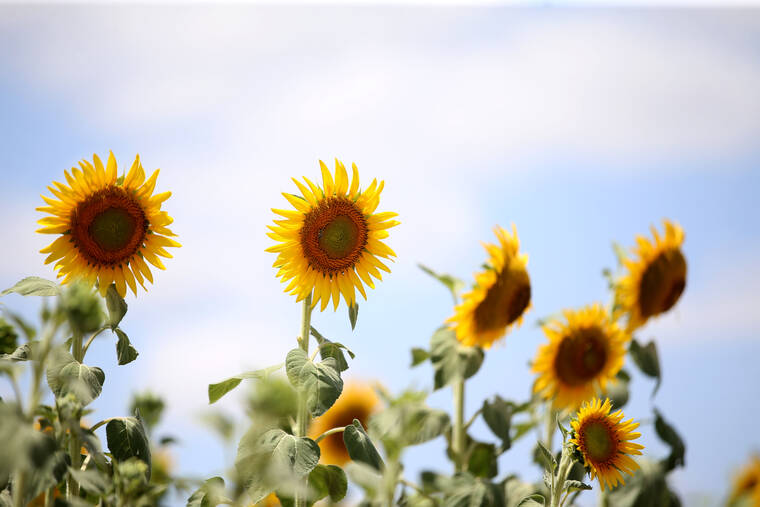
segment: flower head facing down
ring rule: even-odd
[[[612,414],[610,399],[603,401],[597,398],[589,402],[585,403],[578,412],[575,419],[571,421],[572,437],[569,441],[575,447],[575,451],[592,478],[598,478],[602,490],[624,484],[622,473],[633,474],[640,466],[629,456],[641,454],[642,445],[630,441],[640,437],[640,433],[632,432],[640,425],[631,419],[623,422],[623,413],[619,410]]]
[[[370,385],[355,382],[346,384],[340,396],[333,406],[321,416],[313,420],[309,432],[309,436],[314,439],[329,429],[348,426],[352,424],[354,419],[358,419],[364,427],[368,426],[369,418],[378,409],[379,401],[374,389]],[[321,453],[321,462],[325,464],[343,465],[349,461],[350,457],[345,446],[342,433],[336,433],[326,437],[319,442]]]
[[[295,210],[272,209],[284,219],[274,220],[275,225],[270,225],[268,236],[279,243],[265,250],[279,254],[273,266],[279,269],[277,276],[287,285],[285,292],[296,295],[298,302],[312,294],[312,306],[321,301],[321,311],[326,308],[331,298],[336,310],[341,297],[351,306],[355,303],[355,289],[366,299],[364,284],[374,289],[373,279],[382,280],[381,271],[391,271],[379,258],[390,259],[397,255],[382,240],[389,236],[388,229],[400,223],[392,218],[398,215],[392,212],[375,213],[384,184],[375,180],[363,192],[359,188],[359,175],[356,165],[352,164],[353,175],[350,180],[344,164],[336,159],[335,177],[321,160],[323,186],[316,185],[304,176],[304,183],[292,178],[302,195],[283,194]]]
[[[67,184],[56,182],[48,188],[56,199],[42,196],[47,205],[36,210],[50,214],[37,222],[43,227],[36,232],[59,235],[56,240],[39,252],[49,254],[44,263],[56,262],[55,267],[64,284],[76,279],[83,279],[91,286],[98,284],[101,295],[105,295],[107,288],[114,283],[119,294],[124,298],[128,286],[136,296],[137,283],[145,289],[144,280],[152,282],[153,278],[148,263],[160,269],[165,269],[159,257],[173,257],[165,248],[182,246],[171,238],[176,235],[167,227],[174,221],[160,206],[171,196],[171,191],[153,195],[159,171],[158,169],[147,179],[138,154],[127,175],[122,179],[117,177],[117,165],[114,155],[110,153],[105,167],[97,155],[93,155],[93,163],[83,160],[78,167],[64,172]]]
[[[750,460],[739,472],[735,477],[733,486],[728,503],[732,505],[745,499],[750,500],[747,505],[760,506],[760,455],[755,454]]]
[[[539,347],[531,370],[539,376],[534,385],[534,392],[540,393],[544,399],[552,401],[555,409],[563,409],[576,410],[583,402],[592,398],[597,392],[605,390],[608,382],[613,381],[623,365],[629,336],[611,318],[600,304],[595,304],[576,311],[568,310],[564,312],[565,322],[554,319],[542,327],[549,342]]]
[[[686,260],[681,249],[684,239],[684,230],[677,224],[664,219],[664,234],[660,235],[656,229],[652,227],[653,242],[641,236],[636,237],[637,245],[633,250],[635,258],[627,258],[622,261],[629,273],[619,280],[616,295],[617,302],[628,316],[628,328],[632,331],[644,325],[648,319],[668,311],[677,303],[686,286],[687,267]]]
[[[505,335],[511,325],[520,323],[524,314],[530,305],[531,293],[530,279],[526,269],[528,255],[519,253],[519,240],[513,224],[511,233],[505,229],[497,226],[494,230],[499,244],[484,243],[483,245],[489,255],[486,269],[476,274],[474,288],[463,296],[462,303],[456,306],[454,315],[446,321],[454,328],[458,340],[465,345],[488,348],[496,341]]]

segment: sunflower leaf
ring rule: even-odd
[[[187,502],[186,507],[215,507],[221,504],[227,504],[232,502],[224,496],[225,490],[225,484],[223,479],[217,476],[206,480],[202,486],[191,495]]]
[[[656,383],[652,393],[652,398],[656,394],[661,383],[661,371],[657,348],[655,342],[651,341],[642,347],[636,339],[632,339],[629,350],[634,361],[640,370],[646,375],[656,379]]]
[[[348,369],[348,364],[342,351],[345,350],[353,360],[355,358],[355,354],[343,344],[338,342],[332,342],[321,334],[313,327],[311,327],[311,333],[317,341],[320,347],[320,357],[324,360],[330,357],[335,359],[341,372]]]
[[[38,277],[31,276],[33,277],[27,277],[21,280],[12,287],[0,292],[0,297],[14,292],[23,296],[33,295],[34,296],[55,296],[61,293],[60,286],[55,282]]]
[[[483,418],[491,431],[502,441],[502,446],[504,450],[509,449],[511,445],[510,430],[514,404],[506,401],[497,395],[491,401],[485,400],[482,407]]]
[[[416,366],[426,361],[430,358],[430,354],[427,350],[420,348],[412,348],[411,352],[412,354],[412,360],[411,367]]]
[[[87,405],[100,395],[105,378],[103,370],[97,367],[90,367],[75,360],[69,352],[62,348],[58,348],[52,354],[46,372],[48,385],[58,399],[69,393],[73,394],[83,405]]]
[[[540,494],[533,494],[522,499],[517,505],[517,507],[534,507],[541,506],[541,507],[545,505],[545,497]]]
[[[565,489],[570,492],[584,490],[592,490],[593,488],[589,485],[577,480],[565,480]]]
[[[555,457],[545,446],[541,441],[537,441],[537,446],[535,450],[534,455],[538,463],[544,466],[544,468],[553,472],[557,466],[557,462]]]
[[[462,345],[457,339],[453,330],[445,326],[438,329],[431,338],[430,357],[434,370],[434,388],[438,389],[460,379],[466,379],[477,373],[484,359],[483,349],[479,347]]]
[[[126,333],[119,328],[115,328],[115,333],[117,334],[118,340],[116,345],[118,365],[124,365],[133,361],[138,357],[139,353],[132,345]]]
[[[208,391],[209,404],[213,404],[226,394],[238,386],[243,379],[260,379],[266,377],[275,371],[280,369],[283,365],[282,363],[263,369],[242,373],[215,384],[209,384]]]
[[[112,283],[108,288],[106,294],[106,304],[109,316],[107,324],[111,327],[112,330],[115,330],[127,312],[128,306],[124,299],[119,295],[115,285]]]
[[[667,423],[657,409],[654,409],[655,417],[655,429],[659,438],[669,446],[671,450],[670,455],[661,462],[667,473],[677,467],[685,465],[685,443],[677,432],[674,427]]]
[[[308,358],[305,351],[299,348],[291,350],[286,357],[286,373],[292,385],[306,394],[307,407],[312,415],[316,417],[327,411],[335,402],[341,394],[343,387],[343,381],[340,376],[339,365],[335,358],[328,357],[319,363],[315,363]]]
[[[359,305],[355,302],[354,304],[348,306],[348,313],[352,331],[354,330],[357,322],[359,309]]]
[[[380,455],[358,419],[354,419],[353,424],[346,426],[343,435],[344,442],[349,455],[353,461],[360,462],[371,466],[377,470],[382,471],[384,467],[384,463]]]
[[[309,475],[308,483],[313,494],[310,498],[310,501],[317,501],[329,496],[332,502],[338,502],[344,498],[347,492],[347,478],[345,472],[339,467],[335,465],[325,465],[319,464],[313,469]]]
[[[148,465],[148,479],[150,476],[150,470],[151,460],[150,445],[144,425],[139,417],[123,417],[111,419],[106,426],[106,432],[108,448],[116,461],[125,461],[133,457],[140,459]]]
[[[422,264],[418,264],[418,267],[427,274],[436,279],[449,289],[452,295],[455,305],[458,300],[458,293],[466,286],[465,282],[457,278],[447,274],[440,274]]]

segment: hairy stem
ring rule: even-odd
[[[333,434],[337,433],[341,433],[345,431],[345,427],[337,427],[326,431],[320,435],[315,439],[315,442],[318,443],[325,438]]]
[[[574,460],[568,446],[564,445],[557,473],[556,481],[551,494],[551,498],[550,507],[559,507],[561,498],[565,488],[565,484],[568,475],[572,467]]]
[[[69,452],[71,460],[71,466],[75,469],[79,469],[81,462],[80,442],[76,432],[80,423],[78,419],[72,422],[69,431],[70,435],[69,444]],[[72,343],[72,354],[75,360],[81,363],[84,357],[83,338],[82,333],[78,332],[74,332]],[[69,474],[67,482],[67,499],[79,496],[79,484],[74,478],[72,474]]]
[[[455,472],[461,472],[465,470],[465,438],[464,415],[464,378],[455,381],[453,385],[454,419],[454,424],[452,430],[452,450],[455,462]]]
[[[303,300],[301,329],[301,333],[298,341],[301,348],[308,357],[311,325],[312,301],[311,293]],[[298,400],[297,427],[297,437],[301,437],[306,436],[310,420],[310,416],[307,409],[306,398],[303,392],[300,392]],[[308,476],[303,479],[303,488],[298,488],[295,497],[295,507],[306,507],[307,503],[306,493]]]

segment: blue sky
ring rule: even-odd
[[[760,443],[754,426],[760,389],[757,294],[760,289],[760,209],[755,203],[760,177],[760,10],[734,10],[505,8],[196,6],[119,7],[0,6],[0,198],[4,217],[0,224],[0,285],[8,287],[24,275],[54,276],[37,252],[50,239],[34,234],[40,192],[80,159],[112,149],[123,167],[139,152],[146,168],[162,167],[157,189],[175,192],[166,205],[183,244],[149,292],[128,299],[130,310],[124,326],[141,354],[134,364],[117,368],[111,339],[98,339],[87,360],[106,370],[105,395],[95,403],[96,418],[124,414],[130,392],[150,387],[167,397],[169,408],[163,430],[181,438],[174,451],[181,472],[209,477],[230,464],[212,434],[196,422],[205,405],[207,384],[243,370],[277,363],[294,344],[300,311],[275,278],[264,227],[273,219],[269,208],[286,206],[280,192],[294,190],[290,176],[318,176],[317,159],[356,161],[366,184],[376,177],[387,181],[380,209],[399,211],[401,222],[387,241],[399,255],[392,272],[361,307],[358,328],[351,334],[343,309],[315,316],[315,327],[358,353],[350,373],[358,378],[379,380],[394,390],[432,385],[428,368],[408,370],[409,348],[422,345],[452,310],[450,296],[416,268],[417,261],[468,280],[486,257],[478,242],[492,240],[492,226],[516,223],[533,282],[533,307],[523,326],[488,353],[484,368],[469,384],[467,409],[471,414],[486,395],[524,399],[533,380],[526,365],[543,339],[535,320],[564,308],[608,299],[601,269],[614,266],[611,240],[632,246],[634,236],[668,216],[684,226],[690,279],[676,310],[643,329],[640,339],[657,338],[664,369],[664,384],[653,402],[688,439],[687,468],[673,476],[685,499],[721,498],[732,472]],[[501,467],[538,481],[540,473],[528,465],[528,447],[517,447],[503,458]],[[440,441],[409,452],[409,475],[442,459]],[[637,377],[627,416],[650,417],[649,381]],[[11,295],[3,302],[32,316],[37,304]],[[664,452],[648,426],[642,438],[655,455]],[[450,392],[446,389],[431,396],[431,403],[448,408]],[[239,416],[239,399],[230,395],[219,406]]]

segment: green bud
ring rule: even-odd
[[[101,327],[104,319],[104,315],[101,298],[89,287],[83,283],[74,283],[65,291],[60,299],[60,310],[65,316],[69,322],[72,332],[85,333],[92,332]]]
[[[11,354],[17,347],[17,342],[18,336],[13,326],[0,317],[0,354]]]

